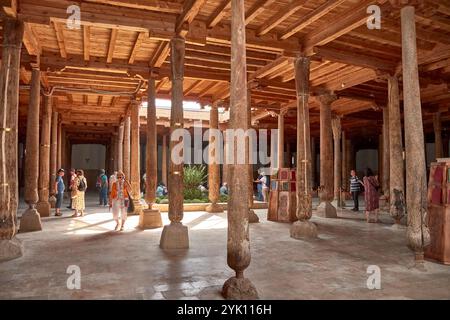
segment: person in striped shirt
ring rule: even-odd
[[[352,195],[352,198],[354,202],[354,207],[351,211],[359,211],[359,196],[361,189],[361,185],[363,185],[362,181],[357,177],[356,172],[355,170],[351,170],[350,185],[350,191]]]

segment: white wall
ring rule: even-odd
[[[72,146],[72,167],[81,169],[86,170],[101,169],[105,169],[105,160],[106,148],[104,145],[92,144],[78,144]]]

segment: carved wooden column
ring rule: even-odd
[[[61,168],[61,163],[62,159],[61,154],[61,147],[62,131],[62,127],[60,119],[60,117],[58,118],[57,131],[57,169]]]
[[[346,152],[346,172],[344,173],[344,177],[346,180],[348,185],[346,191],[350,191],[350,180],[349,182],[350,175],[350,171],[353,169],[357,170],[354,168],[353,159],[354,158],[353,153],[353,148],[351,139],[349,138],[348,140],[347,138],[345,142],[346,146],[345,150]]]
[[[348,156],[347,151],[347,146],[346,131],[342,130],[342,134],[341,145],[342,150],[341,153],[342,157],[341,164],[342,162],[341,180],[341,184],[342,188],[344,191],[348,190],[348,186],[349,182],[347,179],[347,177],[349,170],[347,167],[348,163],[347,156]],[[346,207],[345,199],[346,201],[344,194],[341,194],[341,203],[342,207]]]
[[[50,196],[49,201],[51,208],[54,208],[56,204],[56,200],[54,186],[57,173],[57,155],[58,145],[57,141],[58,137],[58,112],[53,111],[52,115],[51,126],[51,136],[50,159],[50,171],[49,192]]]
[[[124,123],[120,123],[120,125],[118,131],[117,156],[116,154],[117,162],[117,167],[118,171],[122,171],[124,170],[123,165],[123,159],[124,151],[123,153],[124,147]]]
[[[123,155],[123,169],[126,179],[130,179],[130,151],[131,145],[130,140],[131,134],[130,129],[131,131],[131,120],[129,115],[127,114],[124,121],[124,134]]]
[[[406,166],[406,182],[407,188],[406,193],[407,215],[408,221],[407,236],[410,247],[415,251],[416,262],[423,263],[424,256],[423,255],[424,247],[428,245],[430,241],[430,235],[426,217],[427,211],[427,190],[426,167],[424,145],[424,139],[421,104],[417,56],[415,16],[415,7],[408,5],[401,9],[402,53],[403,77],[404,116],[405,126]]]
[[[44,104],[41,127],[41,135],[40,142],[41,140],[39,155],[40,155],[39,168],[39,179],[38,183],[39,187],[38,194],[39,192],[39,201],[36,207],[41,217],[48,217],[50,214],[49,192],[50,174],[50,148],[51,126],[52,104],[52,96],[44,96]]]
[[[296,190],[297,204],[297,208],[296,213],[298,220],[292,224],[290,231],[290,236],[296,239],[313,238],[317,237],[317,229],[315,224],[309,221],[312,215],[312,207],[311,154],[310,122],[309,115],[309,107],[308,103],[309,95],[310,59],[306,57],[300,57],[295,60],[294,68],[295,72],[297,103],[297,169],[296,182],[297,186]]]
[[[383,111],[383,115],[382,138],[382,165],[383,171],[382,169],[381,184],[383,194],[380,198],[380,202],[385,204],[389,207],[389,198],[390,200],[389,191],[390,182],[389,184],[390,176],[390,157],[389,153],[390,149],[389,144],[389,108],[384,106]]]
[[[435,139],[435,157],[436,159],[445,157],[444,156],[443,149],[442,135],[441,118],[441,114],[442,113],[438,112],[433,114],[433,123]]]
[[[208,175],[209,197],[211,204],[207,206],[206,211],[210,213],[217,213],[224,212],[222,208],[219,204],[220,174],[220,144],[219,117],[218,108],[217,104],[212,104],[210,112],[209,132],[208,163]]]
[[[178,159],[172,154],[177,145],[184,142],[184,138],[179,130],[183,130],[184,126],[183,111],[183,91],[184,71],[185,39],[179,36],[175,36],[171,41],[171,70],[172,92],[172,102],[170,124],[170,133],[171,137],[170,141],[169,178],[168,182],[169,200],[169,213],[170,225],[164,226],[159,246],[163,249],[187,249],[189,246],[188,227],[182,224],[183,215],[184,189],[183,178],[184,174],[183,171],[184,161],[180,155]]]
[[[311,188],[313,188],[316,184],[316,161],[316,139],[313,137],[311,137]]]
[[[402,129],[400,109],[400,103],[398,78],[395,76],[388,76],[388,97],[389,119],[389,153],[390,161],[389,172],[390,180],[389,178],[390,212],[391,216],[395,219],[395,226],[400,226],[400,221],[405,215],[406,204],[404,198],[404,163],[403,156],[402,133]]]
[[[139,131],[140,121],[139,116],[140,102],[134,99],[131,104],[131,141],[130,164],[130,177],[133,196],[133,200],[135,208],[134,214],[140,214],[143,208],[140,199],[141,195],[140,184],[141,180],[140,169],[140,136]]]
[[[167,186],[168,179],[167,178],[167,161],[168,163],[167,156],[167,134],[163,134],[162,139],[162,162],[161,166],[162,176],[162,181],[165,186]]]
[[[254,205],[254,185],[253,166],[252,148],[253,144],[257,142],[253,141],[253,136],[249,133],[246,139],[248,154],[248,173],[249,171],[248,179],[249,177],[248,184],[248,200],[249,210],[248,217],[249,223],[259,223],[259,218],[253,209]],[[248,88],[247,93],[247,104],[248,102],[247,109],[248,114],[247,121],[248,130],[252,130],[252,124],[251,90],[252,89]]]
[[[332,119],[332,128],[334,143],[334,171],[333,169],[334,175],[334,200],[333,202],[336,207],[342,207],[341,202],[341,191],[340,193],[341,187],[342,162],[341,149],[341,120],[339,116],[334,116]]]
[[[285,165],[284,160],[284,130],[285,132],[284,125],[284,117],[286,112],[283,110],[281,110],[278,116],[278,168],[284,168]]]
[[[40,216],[36,209],[36,205],[39,199],[38,192],[39,162],[39,119],[40,97],[40,71],[38,65],[33,65],[32,72],[30,94],[28,110],[27,114],[26,141],[25,176],[25,196],[24,198],[29,207],[22,215],[20,222],[20,232],[29,232],[42,230],[42,226]]]
[[[236,276],[230,278],[225,282],[222,290],[223,296],[227,299],[254,299],[258,298],[257,292],[250,280],[244,277],[244,270],[249,266],[251,258],[249,237],[248,206],[248,163],[248,157],[244,157],[244,164],[240,164],[237,160],[238,157],[234,156],[234,162],[229,165],[230,195],[228,207],[228,227],[227,260],[229,266],[236,272]],[[231,5],[231,60],[230,113],[230,129],[248,129],[248,117],[246,61],[245,10],[243,0],[232,0]],[[237,155],[237,142],[234,137],[229,143]]]
[[[68,175],[67,171],[69,168],[67,158],[67,154],[66,150],[67,150],[66,132],[65,128],[62,128],[61,131],[61,167],[66,169],[66,175]]]
[[[227,143],[226,130],[225,128],[222,132],[223,140],[223,158],[222,173],[223,171],[222,177],[222,181],[227,183],[229,189],[228,167],[227,160],[226,162],[227,156]]]
[[[285,162],[287,168],[291,168],[292,166],[292,159],[291,146],[290,141],[287,141],[286,144],[286,157],[287,159],[286,164]]]
[[[334,194],[333,179],[333,146],[331,112],[331,103],[337,99],[334,95],[326,94],[317,97],[320,104],[320,185],[321,189],[319,192],[320,203],[317,209],[317,215],[328,218],[337,218],[336,208],[331,203]]]
[[[14,259],[23,255],[23,245],[15,236],[17,229],[16,220],[17,222],[18,192],[18,131],[17,125],[18,121],[19,93],[20,60],[21,48],[24,30],[24,26],[22,22],[14,19],[7,18],[3,18],[3,37],[2,54],[0,78],[0,261],[4,261]]]
[[[143,210],[140,216],[139,226],[144,229],[151,228],[158,228],[163,226],[160,211],[154,205],[156,202],[156,194],[158,173],[157,170],[158,161],[157,152],[157,140],[156,107],[156,102],[155,79],[152,74],[148,80],[148,92],[147,115],[147,132],[146,155],[146,191],[145,198],[148,205],[148,209]]]

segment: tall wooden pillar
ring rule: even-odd
[[[317,226],[309,221],[312,216],[312,197],[311,160],[311,145],[310,130],[309,107],[308,103],[309,95],[310,59],[306,57],[300,57],[295,60],[294,68],[295,72],[297,103],[297,169],[296,182],[297,186],[296,190],[297,206],[296,214],[298,219],[291,227],[290,232],[290,236],[296,239],[313,238],[317,237]]]
[[[184,163],[184,159],[177,159],[172,155],[173,151],[179,143],[184,143],[184,139],[179,131],[184,129],[183,108],[183,91],[184,71],[185,39],[179,36],[175,36],[171,41],[171,70],[172,92],[172,100],[170,126],[170,150],[168,186],[169,196],[169,213],[170,225],[165,226],[161,235],[160,246],[163,249],[185,249],[189,247],[188,227],[182,224],[183,215],[184,189],[183,178],[184,174],[183,169]],[[179,140],[173,140],[174,131],[177,137],[180,137]]]
[[[50,215],[50,211],[51,207],[49,202],[50,168],[50,146],[51,128],[52,106],[52,96],[44,96],[44,104],[41,127],[40,149],[39,156],[40,154],[39,167],[39,178],[38,185],[39,201],[36,207],[41,217],[47,217]]]
[[[14,19],[3,18],[3,35],[2,56],[0,78],[0,261],[4,261],[14,259],[23,255],[23,245],[15,236],[17,229],[16,220],[17,222],[18,192],[18,132],[17,128],[18,118],[19,96],[20,56],[24,30],[24,26],[22,22]]]
[[[123,162],[124,151],[123,153],[124,147],[124,123],[121,123],[119,126],[118,132],[117,151],[116,157],[117,159],[117,170],[120,171],[124,171]]]
[[[36,209],[36,205],[39,199],[38,192],[39,162],[39,120],[40,98],[40,71],[38,65],[33,65],[32,72],[30,94],[28,110],[27,114],[26,141],[25,176],[25,201],[28,205],[28,209],[23,213],[20,222],[20,232],[25,232],[38,231],[42,230],[42,226],[40,216]]]
[[[404,217],[406,204],[404,198],[404,168],[401,118],[400,107],[399,86],[397,76],[388,76],[388,97],[389,119],[389,155],[390,159],[389,174],[390,213],[396,222],[396,226],[400,226],[400,220]]]
[[[348,163],[347,158],[348,154],[347,153],[347,146],[346,131],[342,130],[342,134],[341,145],[342,150],[341,155],[342,153],[342,159],[341,164],[342,162],[341,181],[341,185],[343,190],[348,190],[348,186],[349,182],[347,179],[348,172],[349,170],[347,167]],[[341,203],[345,205],[345,198],[342,194],[341,199]]]
[[[67,170],[69,168],[67,164],[67,155],[66,148],[67,150],[66,132],[65,128],[62,128],[61,131],[61,167],[66,169],[66,175],[68,175]]]
[[[410,247],[415,251],[415,258],[418,263],[422,263],[424,258],[424,247],[430,243],[430,235],[426,220],[427,200],[427,189],[426,168],[421,103],[417,56],[415,14],[415,8],[410,5],[406,5],[401,10],[402,52],[404,103],[405,136],[406,156],[406,199],[408,218],[407,236]]]
[[[228,264],[235,272],[237,276],[229,278],[225,283],[222,290],[223,296],[227,299],[254,299],[258,297],[256,289],[248,278],[244,278],[244,271],[249,265],[251,260],[249,234],[248,209],[248,163],[248,156],[244,157],[244,164],[240,164],[235,155],[233,163],[229,165],[230,193],[228,208],[228,227],[227,260]],[[235,130],[240,129],[248,130],[247,76],[246,59],[245,13],[244,0],[232,0],[231,5],[231,60],[230,113],[230,128]],[[233,140],[229,142],[236,156],[237,152],[237,141],[233,136]],[[244,150],[248,155],[248,150]]]
[[[311,188],[315,187],[316,183],[316,160],[316,139],[313,137],[311,137]],[[298,149],[297,152],[298,154]]]
[[[333,169],[334,175],[334,202],[337,207],[342,207],[341,202],[341,189],[342,185],[341,184],[342,180],[341,179],[342,170],[341,141],[342,132],[341,125],[341,118],[335,115],[332,119],[332,127],[334,143],[334,171]]]
[[[224,130],[222,131],[223,141],[223,156],[222,175],[222,179],[223,183],[227,183],[227,184],[229,188],[228,171],[228,165],[226,160],[227,158],[227,143],[226,130]]]
[[[60,119],[58,117],[57,132],[57,167],[58,169],[62,167],[61,165],[62,159],[61,150],[62,129],[62,127]]]
[[[383,170],[382,171],[381,182],[383,194],[384,201],[389,201],[389,190],[390,182],[389,184],[390,176],[389,178],[390,172],[390,160],[389,149],[390,151],[389,142],[389,108],[384,106],[383,111],[383,116],[382,139],[382,166]]]
[[[435,157],[436,159],[445,157],[444,156],[443,150],[442,133],[441,118],[441,114],[442,113],[438,112],[433,114],[433,123],[435,139]]]
[[[353,148],[352,144],[351,139],[346,139],[345,143],[346,147],[345,146],[346,156],[346,171],[343,175],[344,178],[347,182],[347,187],[346,191],[350,191],[350,183],[349,179],[351,170],[356,170],[352,161],[353,161],[354,156],[353,155]]]
[[[220,160],[219,121],[219,117],[218,108],[217,104],[213,104],[210,111],[209,134],[209,145],[208,152],[209,150],[208,167],[208,176],[209,198],[211,204],[207,206],[206,211],[210,213],[218,213],[223,212],[222,207],[218,204],[219,200],[220,178]]]
[[[130,179],[130,151],[131,145],[130,141],[131,131],[130,133],[131,127],[131,120],[129,115],[128,114],[125,118],[124,123],[124,132],[123,153],[123,169],[126,179]]]
[[[249,223],[259,223],[259,218],[253,209],[254,205],[254,189],[253,160],[252,151],[253,143],[257,143],[257,141],[253,141],[253,138],[251,134],[248,134],[246,138],[246,147],[248,151],[249,149],[248,156],[248,202],[249,208],[248,219]],[[252,131],[252,122],[251,90],[252,89],[248,88],[247,93],[247,110],[248,114],[247,121],[247,128]]]
[[[279,112],[278,119],[278,168],[284,168],[285,165],[284,160],[284,130],[285,132],[284,125],[284,119],[285,113],[283,110]]]
[[[161,166],[162,176],[162,181],[165,186],[167,186],[168,181],[167,174],[167,165],[168,161],[167,156],[167,134],[163,134],[162,139],[162,162]]]
[[[56,204],[56,200],[54,187],[57,174],[57,160],[58,142],[57,144],[58,138],[58,112],[53,111],[52,115],[51,128],[51,137],[50,160],[50,174],[49,189],[50,193],[49,202],[52,208],[54,208]]]
[[[156,194],[158,173],[157,170],[158,161],[157,152],[157,136],[156,113],[156,101],[155,80],[152,74],[148,80],[147,126],[146,160],[146,189],[145,198],[148,205],[148,209],[143,210],[140,216],[140,220],[139,225],[142,229],[163,227],[160,211],[153,207],[156,202]]]
[[[139,131],[140,123],[139,114],[140,104],[138,100],[133,100],[131,104],[131,136],[130,169],[130,175],[131,185],[133,196],[133,200],[135,208],[134,214],[141,214],[143,208],[140,200],[141,196],[140,181],[141,183],[140,166],[140,135]]]
[[[333,143],[332,132],[331,109],[331,103],[337,99],[334,95],[326,94],[317,97],[320,104],[320,189],[319,193],[320,203],[317,209],[317,215],[328,218],[337,218],[336,208],[331,203],[334,194],[333,177]]]

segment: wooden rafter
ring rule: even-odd
[[[165,78],[161,79],[155,87],[155,92],[158,93],[165,84],[169,82],[169,79],[167,77],[163,77]]]
[[[216,26],[228,12],[231,6],[231,0],[223,0],[221,4],[219,6],[214,12],[211,16],[207,24],[208,27],[211,28]]]
[[[280,39],[284,40],[290,37],[304,28],[318,20],[340,5],[347,0],[330,0],[325,3],[305,16],[300,19],[300,20],[289,26],[280,34]]]
[[[199,86],[203,83],[204,83],[204,80],[196,80],[191,86],[184,91],[184,96],[188,96],[190,94]]]
[[[259,69],[257,71],[250,75],[249,80],[252,80],[258,78],[263,78],[272,73],[275,72],[280,69],[291,63],[292,65],[293,61],[293,58],[283,57],[279,57],[279,58]]]
[[[265,10],[276,1],[274,0],[259,0],[246,12],[245,19],[245,24],[247,25],[251,22],[261,13]]]
[[[67,58],[67,53],[65,43],[65,39],[64,35],[63,30],[60,24],[59,24],[55,21],[53,21],[51,22],[55,31],[56,36],[61,57],[63,58]]]
[[[169,42],[161,41],[156,49],[154,54],[150,60],[149,65],[150,67],[159,68],[163,65],[164,62],[167,58],[170,52],[170,47]]]
[[[29,54],[35,56],[39,56],[42,50],[40,45],[36,37],[30,24],[29,23],[25,23],[24,25],[24,29],[23,42]]]
[[[140,32],[138,35],[132,50],[130,56],[129,60],[129,64],[133,64],[135,60],[137,54],[140,49],[141,46],[144,39],[148,37],[148,34],[144,33],[145,32]]]
[[[179,15],[176,22],[175,31],[176,33],[180,33],[183,27],[184,23],[188,23],[188,24],[192,22],[206,1],[207,0],[186,0],[183,7],[183,12]]]
[[[262,35],[266,34],[271,30],[288,18],[297,11],[304,6],[304,4],[308,2],[308,0],[300,0],[302,1],[295,0],[291,0],[291,1],[288,7],[284,8],[277,13],[260,27],[259,28],[257,32],[257,35]]]
[[[115,48],[117,39],[118,30],[114,28],[111,31],[110,39],[108,49],[107,59],[107,63],[112,63]]]
[[[83,26],[83,44],[84,52],[83,50],[84,55],[84,59],[85,61],[89,61],[90,59],[90,26],[85,26],[87,25]]]
[[[102,105],[103,100],[103,96],[99,95],[97,101],[97,106],[101,107]]]

